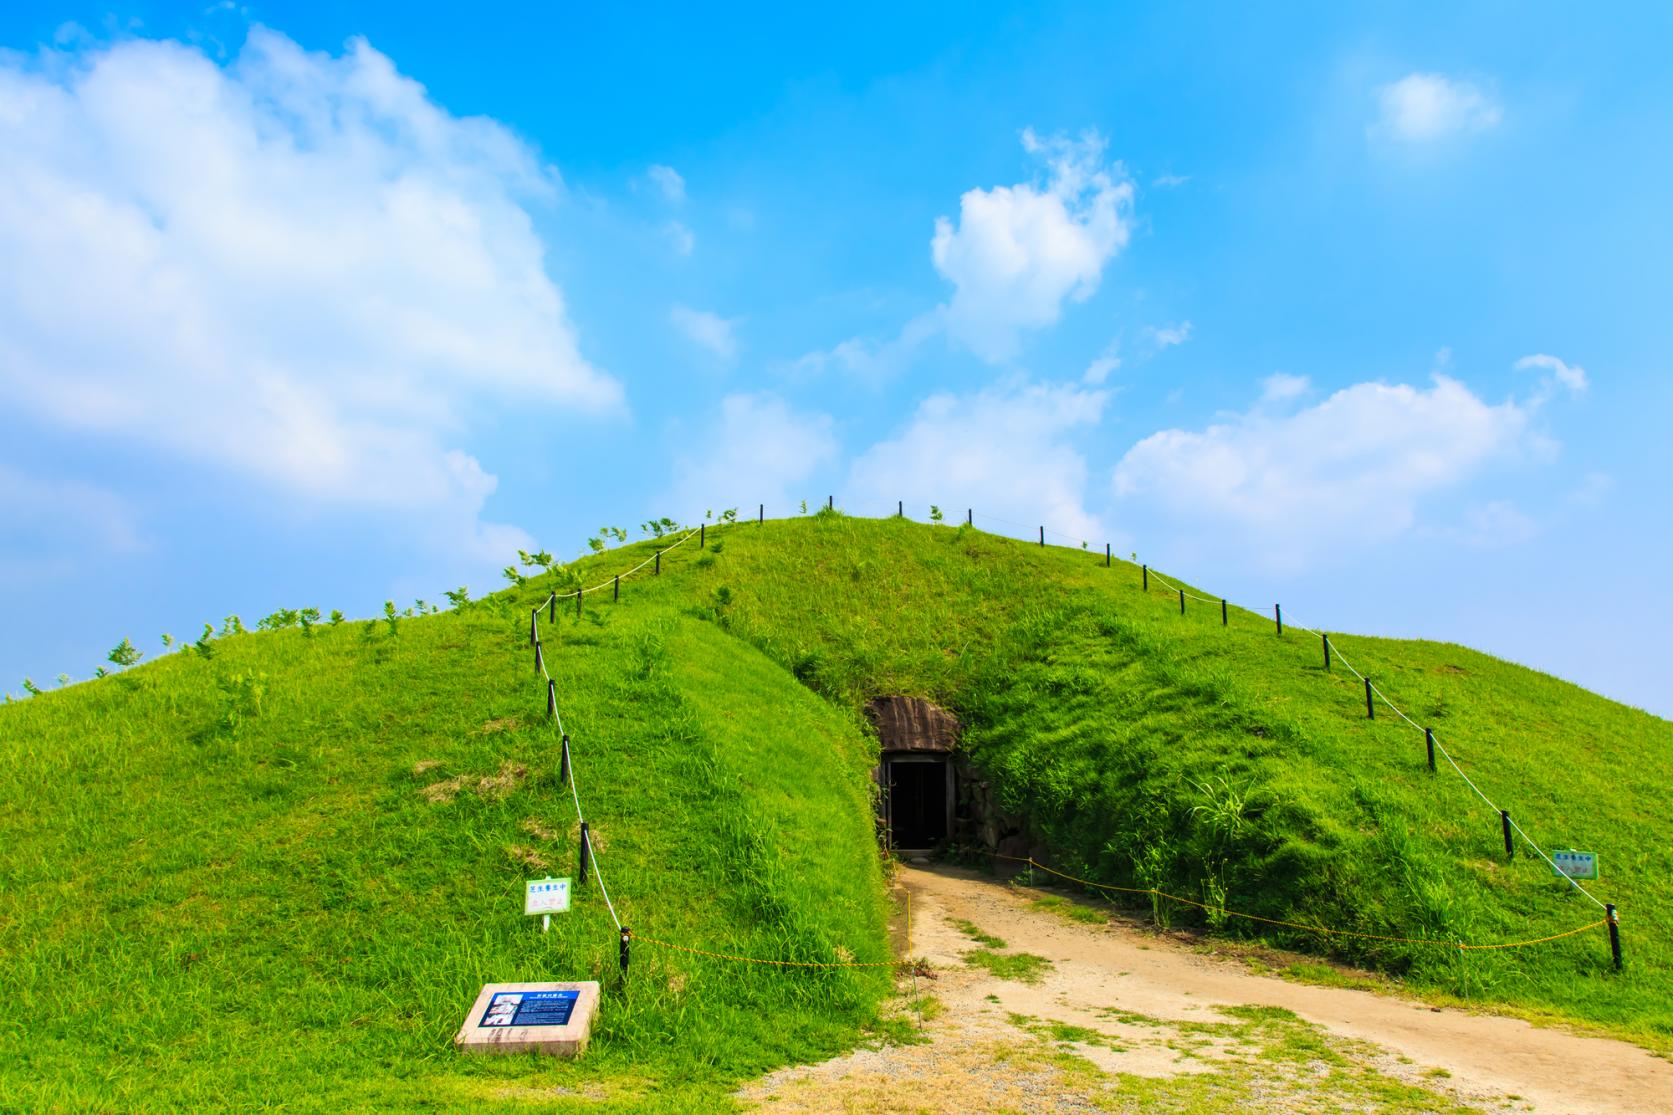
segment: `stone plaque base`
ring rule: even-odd
[[[463,1052],[492,1054],[534,1052],[572,1058],[585,1051],[599,1000],[599,983],[585,982],[488,984],[482,989],[454,1040],[455,1047]]]

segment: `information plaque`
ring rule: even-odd
[[[482,1027],[499,1026],[561,1026],[568,1025],[580,993],[577,989],[558,991],[511,991],[494,993],[479,1023]]]
[[[463,1052],[496,1053],[538,1052],[556,1056],[575,1057],[585,1051],[599,1000],[599,983],[587,981],[558,983],[489,984],[482,989],[454,1040],[455,1047]]]

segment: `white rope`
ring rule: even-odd
[[[686,534],[664,549],[657,551],[638,565],[630,569],[596,585],[578,589],[564,594],[551,593],[537,608],[545,606],[553,600],[564,600],[598,591],[613,584],[616,580],[630,576],[656,561],[659,557],[682,545],[694,535],[699,533],[700,528],[689,528]]]
[[[1425,733],[1426,738],[1434,738],[1431,732],[1410,717],[1350,662],[1328,635],[1290,620],[1289,627],[1325,639],[1334,657],[1358,679],[1367,684],[1372,694],[1412,728]],[[1556,864],[1540,845],[1529,836],[1514,819],[1509,819],[1510,826],[1535,853],[1550,866],[1556,874],[1600,908],[1607,908],[1606,904],[1595,897],[1575,879],[1559,870]],[[1436,748],[1468,787],[1495,813],[1508,817],[1465,773],[1439,740],[1435,739]],[[1149,575],[1171,591],[1180,592],[1179,586],[1172,584],[1154,570],[1148,570]],[[1189,592],[1184,592],[1185,597],[1207,603],[1221,602],[1211,598],[1201,597]]]
[[[1607,910],[1607,905],[1599,900],[1594,896],[1576,880],[1559,869],[1555,863],[1521,828],[1514,818],[1510,818],[1509,823],[1512,829],[1516,831],[1529,846],[1533,847],[1537,854],[1549,864],[1555,873],[1564,878],[1577,890],[1600,908]]]
[[[675,542],[634,567],[599,584],[562,594],[551,592],[533,611],[535,642],[539,643],[538,612],[556,600],[564,600],[598,591],[638,572],[672,550],[682,545],[702,528],[691,528]],[[1289,627],[1325,639],[1337,660],[1369,688],[1370,692],[1407,724],[1433,738],[1432,734],[1408,715],[1351,663],[1327,634],[1295,622],[1292,617]],[[1539,844],[1530,837],[1513,818],[1509,825],[1557,874],[1588,899],[1601,908],[1607,907],[1576,880],[1562,872]],[[1470,778],[1440,741],[1435,739],[1436,748],[1467,786],[1494,812],[1508,817]],[[593,870],[611,917],[619,930],[622,926],[606,887],[598,856],[588,843]],[[1201,596],[1182,589],[1152,569],[1148,574],[1170,592],[1180,593],[1186,598],[1207,604],[1226,603],[1226,599]],[[574,756],[570,753],[569,778],[578,823],[585,823],[577,785]],[[1036,528],[972,510],[971,517],[979,514],[986,520],[1029,532]],[[1041,526],[1044,533],[1085,544],[1086,540]],[[553,714],[560,737],[566,735],[560,714],[553,701]],[[551,680],[542,656],[541,673],[550,686]]]
[[[589,839],[585,840],[585,847],[590,856],[592,870],[613,922],[619,931],[622,927],[604,881],[599,858]],[[585,825],[586,821],[578,791],[575,757],[571,749],[568,765],[568,777],[578,824]],[[552,714],[560,741],[568,737],[556,701],[552,698]],[[542,655],[541,672],[550,687],[552,680],[547,670]],[[537,607],[535,617],[536,641],[539,645],[538,611]]]
[[[1154,570],[1150,570],[1151,577],[1173,592],[1183,592],[1186,597],[1203,603],[1214,604],[1222,603],[1222,598],[1212,598],[1200,596],[1185,590],[1178,586],[1170,583]]]

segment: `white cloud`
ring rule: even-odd
[[[693,232],[681,222],[676,220],[671,220],[664,227],[664,232],[679,255],[684,256],[691,255],[695,247],[695,237]]]
[[[1498,548],[1517,545],[1530,540],[1538,533],[1537,522],[1508,502],[1496,500],[1466,508],[1462,526],[1455,535],[1468,545],[1480,548]]]
[[[935,268],[957,288],[945,314],[949,336],[987,361],[1004,361],[1016,353],[1020,332],[1054,325],[1066,300],[1083,301],[1097,289],[1104,264],[1127,243],[1133,188],[1118,166],[1104,165],[1105,142],[1094,132],[1075,142],[1063,137],[1041,140],[1030,129],[1021,136],[1025,149],[1045,162],[1049,175],[1043,186],[1032,183],[969,190],[962,196],[958,223],[939,217],[931,245]]]
[[[954,509],[970,508],[1016,522],[1043,525],[1089,541],[1099,538],[1103,528],[1084,507],[1087,468],[1084,458],[1067,440],[1075,429],[1099,423],[1108,394],[1071,385],[1045,385],[1011,380],[966,397],[940,393],[922,401],[908,426],[897,436],[872,446],[853,463],[846,488],[848,502],[856,507],[891,508],[899,499],[925,513],[931,503]]]
[[[736,357],[737,345],[734,329],[740,319],[727,319],[708,311],[697,310],[681,305],[675,305],[670,312],[671,324],[691,342],[724,362],[730,362]]]
[[[1611,475],[1597,471],[1587,472],[1578,485],[1568,495],[1568,501],[1578,506],[1590,508],[1601,505],[1614,490],[1615,480]]]
[[[1181,345],[1190,339],[1193,329],[1192,323],[1188,320],[1181,323],[1157,327],[1146,327],[1145,334],[1157,350]]]
[[[697,442],[701,447],[675,461],[673,486],[667,496],[681,521],[697,521],[705,511],[739,507],[741,514],[752,514],[757,504],[766,504],[768,515],[786,515],[801,500],[809,497],[804,484],[835,460],[839,449],[830,416],[795,411],[778,396],[764,393],[730,395],[722,401],[718,415],[704,425]]]
[[[1103,385],[1109,375],[1120,368],[1122,364],[1121,358],[1117,355],[1118,343],[1113,340],[1087,367],[1081,377],[1083,383],[1093,386]]]
[[[521,141],[491,119],[451,117],[364,40],[352,40],[340,57],[311,53],[259,26],[226,69],[180,43],[131,40],[81,53],[0,57],[0,146],[8,161],[0,192],[0,380],[13,405],[51,423],[90,435],[111,435],[254,476],[291,495],[330,502],[424,511],[468,548],[506,535],[475,517],[497,481],[458,445],[477,410],[494,403],[557,406],[598,414],[621,407],[621,387],[583,357],[561,293],[543,271],[543,250],[522,200],[554,198],[558,183]]]
[[[1173,429],[1154,434],[1130,448],[1114,472],[1114,490],[1120,498],[1149,503],[1171,518],[1212,528],[1220,538],[1248,542],[1255,557],[1274,567],[1300,567],[1328,550],[1387,541],[1412,529],[1424,497],[1462,485],[1489,463],[1540,448],[1527,429],[1530,409],[1512,401],[1487,405],[1459,381],[1436,374],[1429,389],[1366,382],[1339,391],[1318,404],[1292,414],[1278,414],[1263,405],[1197,432]],[[1294,397],[1294,380],[1278,382],[1279,391]]]
[[[1187,175],[1164,174],[1152,180],[1152,186],[1158,188],[1175,188],[1188,183],[1192,179]]]
[[[881,343],[865,337],[852,337],[829,349],[807,353],[790,363],[788,370],[793,374],[807,376],[820,375],[834,369],[859,379],[880,382],[906,367],[920,346],[943,328],[945,308],[937,308],[908,321],[896,338]]]
[[[1372,131],[1406,143],[1419,144],[1461,134],[1485,131],[1497,125],[1502,115],[1500,106],[1473,84],[1433,73],[1412,73],[1377,90],[1380,116]]]
[[[91,575],[114,559],[147,549],[137,517],[127,502],[110,490],[78,481],[39,476],[0,463],[0,506],[6,509],[0,520],[0,572],[17,581],[34,581],[42,578]]]
[[[1589,381],[1584,369],[1577,365],[1570,365],[1559,358],[1548,354],[1537,354],[1524,357],[1516,361],[1514,366],[1516,370],[1540,370],[1550,373],[1543,381],[1537,397],[1541,402],[1549,399],[1559,386],[1575,393],[1583,393],[1589,388]]]
[[[676,205],[684,203],[686,195],[686,186],[684,178],[672,167],[653,163],[647,170],[646,175],[662,194],[665,200]]]
[[[1267,403],[1277,403],[1297,398],[1306,392],[1311,384],[1308,377],[1279,372],[1272,375],[1262,381],[1262,390],[1261,401]]]

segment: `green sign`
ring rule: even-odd
[[[525,886],[525,914],[530,915],[569,911],[570,905],[571,880],[567,878],[556,878],[549,877],[539,880],[527,880]]]
[[[1575,879],[1596,880],[1599,876],[1599,867],[1598,858],[1595,853],[1570,849],[1560,849],[1553,852],[1552,857],[1556,873]]]

